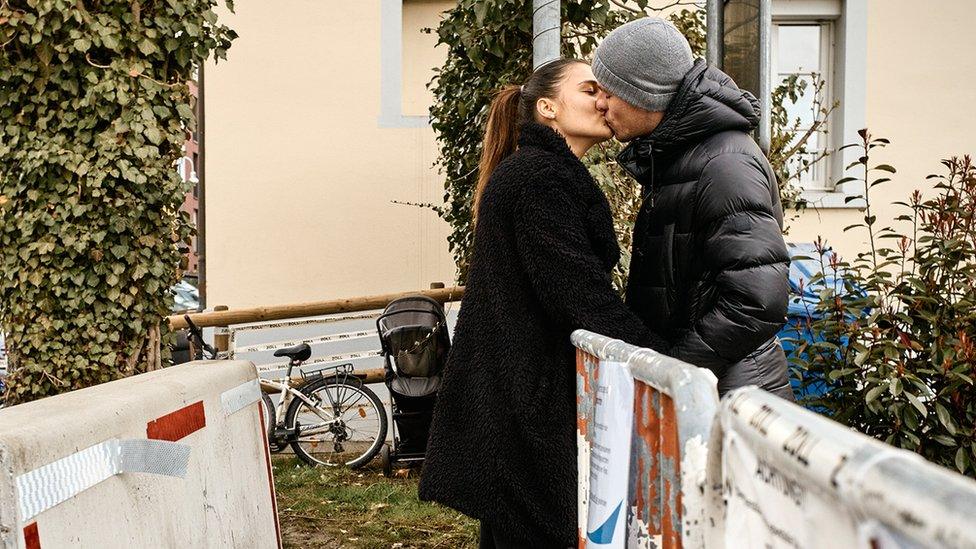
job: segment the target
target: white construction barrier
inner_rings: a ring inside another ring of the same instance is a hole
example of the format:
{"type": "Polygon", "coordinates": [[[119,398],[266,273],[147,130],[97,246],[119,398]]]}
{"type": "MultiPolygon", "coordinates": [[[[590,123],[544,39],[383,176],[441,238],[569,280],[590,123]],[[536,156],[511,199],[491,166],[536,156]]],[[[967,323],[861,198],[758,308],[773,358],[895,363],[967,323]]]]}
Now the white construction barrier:
{"type": "Polygon", "coordinates": [[[124,548],[281,547],[273,481],[255,365],[242,360],[189,363],[0,410],[0,540],[5,548],[30,549],[72,547],[124,548]]]}
{"type": "Polygon", "coordinates": [[[710,491],[706,500],[706,546],[710,549],[753,547],[805,549],[833,547],[875,549],[906,548],[976,548],[976,481],[926,461],[917,454],[892,447],[751,386],[732,391],[722,400],[709,447],[707,480],[710,491]]]}
{"type": "Polygon", "coordinates": [[[571,337],[577,350],[577,410],[579,485],[579,547],[700,548],[703,543],[702,499],[705,492],[704,472],[711,423],[718,405],[715,376],[711,372],[649,350],[578,329],[571,337]]]}
{"type": "Polygon", "coordinates": [[[571,336],[577,351],[577,391],[579,467],[579,547],[681,549],[731,549],[761,547],[771,549],[853,548],[858,549],[976,549],[976,481],[931,463],[916,454],[887,445],[755,387],[736,389],[717,402],[714,376],[706,370],[593,333],[578,330],[571,336]],[[626,483],[616,472],[629,471],[626,483]]]}

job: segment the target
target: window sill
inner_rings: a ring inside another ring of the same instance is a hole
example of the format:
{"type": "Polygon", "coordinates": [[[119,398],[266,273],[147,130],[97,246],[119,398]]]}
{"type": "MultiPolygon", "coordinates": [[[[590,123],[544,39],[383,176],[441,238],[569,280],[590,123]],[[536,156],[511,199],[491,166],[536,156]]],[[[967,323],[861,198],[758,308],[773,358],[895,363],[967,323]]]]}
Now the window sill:
{"type": "Polygon", "coordinates": [[[820,209],[844,209],[863,210],[865,207],[863,200],[853,200],[846,202],[847,198],[851,196],[859,196],[852,193],[848,193],[841,191],[809,190],[804,190],[801,194],[801,198],[807,201],[807,208],[820,209]]]}

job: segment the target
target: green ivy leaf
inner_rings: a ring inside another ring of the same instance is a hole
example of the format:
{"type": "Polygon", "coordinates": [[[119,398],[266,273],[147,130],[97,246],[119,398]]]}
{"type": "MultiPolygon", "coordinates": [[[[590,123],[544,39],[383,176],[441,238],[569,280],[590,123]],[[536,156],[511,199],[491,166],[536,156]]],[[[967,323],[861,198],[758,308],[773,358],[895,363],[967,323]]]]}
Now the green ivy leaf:
{"type": "Polygon", "coordinates": [[[151,55],[157,51],[157,48],[154,42],[147,38],[139,42],[138,47],[139,51],[143,54],[148,56],[151,55]]]}
{"type": "Polygon", "coordinates": [[[74,48],[83,53],[89,50],[91,46],[91,41],[87,38],[80,38],[75,40],[73,44],[74,48]]]}
{"type": "Polygon", "coordinates": [[[146,127],[145,134],[149,141],[156,145],[158,145],[162,142],[163,138],[161,132],[154,126],[146,127]]]}

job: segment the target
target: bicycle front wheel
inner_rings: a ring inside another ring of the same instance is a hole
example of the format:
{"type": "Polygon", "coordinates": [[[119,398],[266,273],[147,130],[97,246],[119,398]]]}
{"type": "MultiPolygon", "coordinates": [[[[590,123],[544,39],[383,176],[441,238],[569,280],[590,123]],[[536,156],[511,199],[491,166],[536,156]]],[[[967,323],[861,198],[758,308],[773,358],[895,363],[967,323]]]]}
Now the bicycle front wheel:
{"type": "Polygon", "coordinates": [[[362,467],[373,458],[385,441],[388,426],[385,408],[375,392],[360,384],[349,383],[333,378],[320,378],[307,383],[299,389],[306,399],[295,398],[289,406],[286,421],[289,428],[297,427],[297,437],[291,444],[296,455],[310,465],[344,465],[354,468],[362,467]]]}

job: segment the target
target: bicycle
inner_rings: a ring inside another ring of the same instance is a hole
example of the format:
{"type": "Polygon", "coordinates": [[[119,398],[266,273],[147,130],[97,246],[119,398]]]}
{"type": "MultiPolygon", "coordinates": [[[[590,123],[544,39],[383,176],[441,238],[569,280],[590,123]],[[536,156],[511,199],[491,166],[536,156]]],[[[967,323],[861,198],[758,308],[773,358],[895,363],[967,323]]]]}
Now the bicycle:
{"type": "MultiPolygon", "coordinates": [[[[321,465],[334,466],[341,463],[353,469],[363,466],[377,454],[385,441],[388,427],[385,408],[378,396],[353,374],[352,363],[324,367],[312,372],[303,372],[300,365],[311,357],[311,346],[304,344],[277,350],[273,356],[289,358],[289,364],[284,378],[270,380],[261,379],[262,399],[265,411],[269,445],[273,452],[278,452],[290,446],[297,456],[311,466],[321,465]],[[301,375],[301,382],[293,386],[292,372],[297,366],[301,375]],[[275,407],[268,391],[280,392],[282,396],[275,407]],[[368,428],[373,423],[377,424],[375,430],[368,428]]],[[[210,355],[209,359],[219,359],[219,353],[203,340],[202,332],[187,315],[185,319],[187,323],[188,339],[191,343],[191,356],[202,358],[204,350],[210,355]],[[199,345],[199,351],[192,346],[199,345]]]]}

